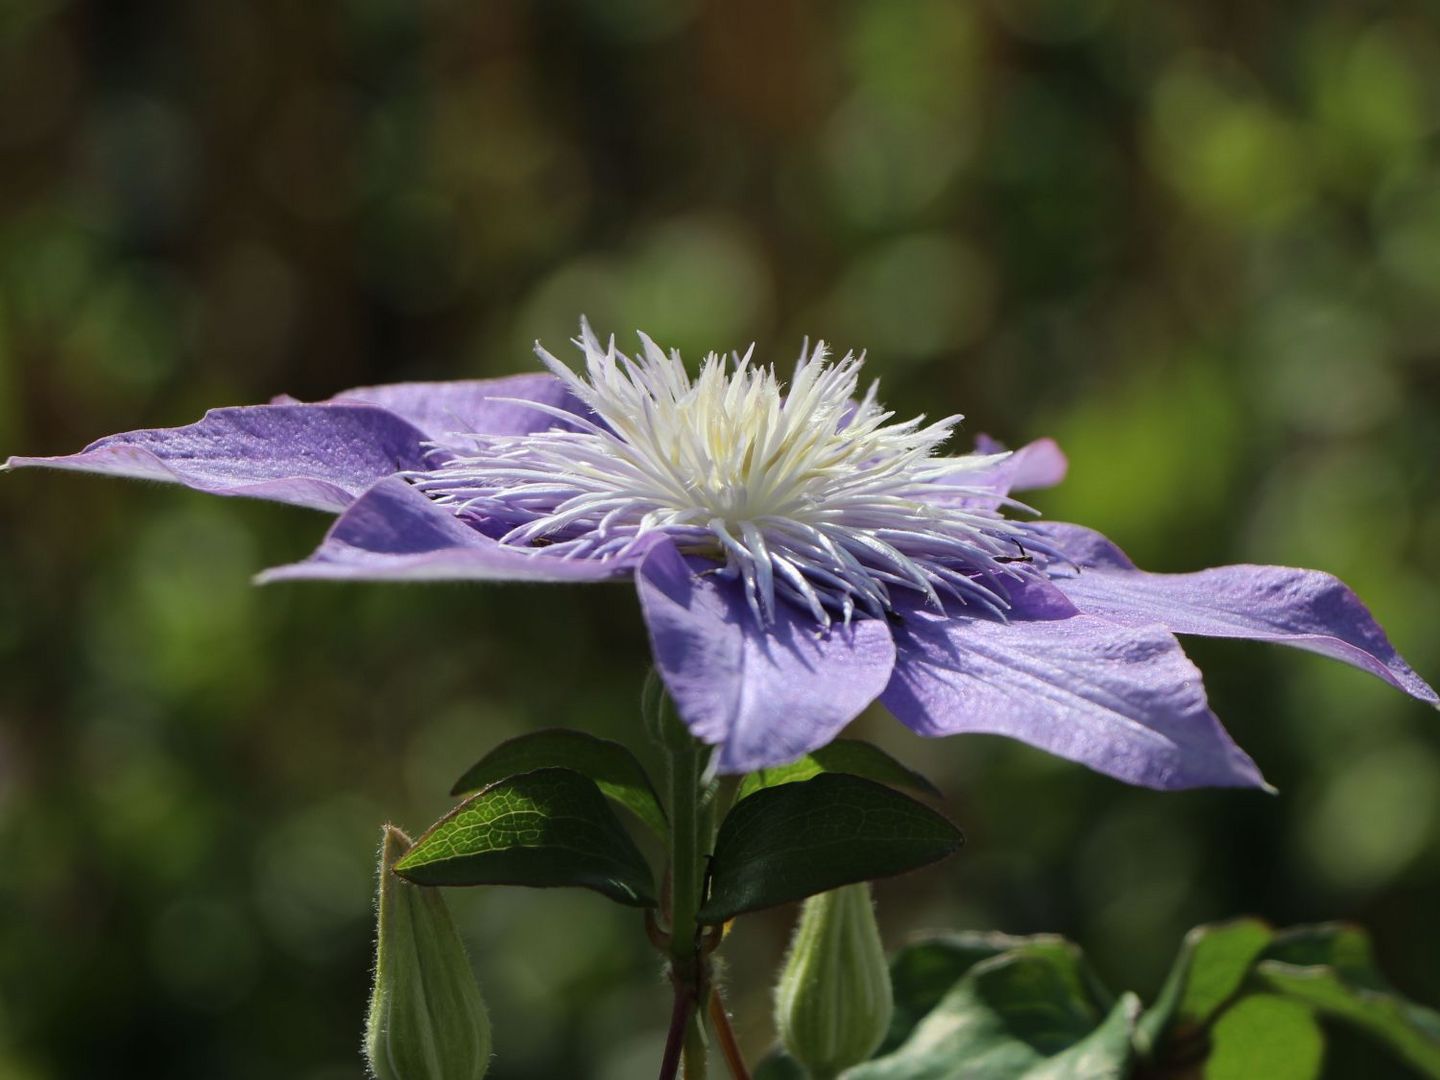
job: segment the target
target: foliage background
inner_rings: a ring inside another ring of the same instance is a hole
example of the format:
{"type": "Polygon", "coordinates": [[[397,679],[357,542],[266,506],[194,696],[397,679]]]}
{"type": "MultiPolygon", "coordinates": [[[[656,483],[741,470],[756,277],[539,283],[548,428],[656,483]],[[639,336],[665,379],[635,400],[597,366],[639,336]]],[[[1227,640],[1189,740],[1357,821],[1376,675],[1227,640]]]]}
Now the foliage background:
{"type": "MultiPolygon", "coordinates": [[[[206,407],[399,379],[492,375],[528,369],[533,339],[562,347],[581,311],[623,337],[639,326],[691,353],[748,344],[787,364],[805,333],[864,348],[899,411],[967,412],[969,428],[1016,442],[1053,432],[1072,455],[1072,480],[1034,500],[1049,515],[1102,527],[1149,568],[1178,570],[1242,560],[1321,566],[1355,584],[1420,671],[1440,676],[1440,29],[1433,4],[995,0],[991,3],[617,0],[535,2],[205,0],[0,1],[0,453],[67,453],[105,432],[191,421],[206,407]]],[[[3,1079],[355,1077],[369,950],[372,859],[383,819],[419,828],[447,807],[447,786],[469,761],[509,734],[560,723],[637,740],[636,702],[647,651],[627,589],[250,586],[252,572],[306,553],[325,523],[303,511],[63,475],[25,472],[0,481],[0,1070],[3,1079]]],[[[1440,735],[1429,711],[1353,670],[1265,646],[1193,642],[1215,705],[1282,794],[1139,792],[994,738],[921,743],[878,714],[859,726],[940,782],[971,846],[949,864],[881,887],[881,921],[892,943],[923,926],[1062,931],[1083,941],[1106,978],[1153,994],[1185,927],[1248,911],[1283,922],[1344,917],[1369,925],[1392,977],[1418,999],[1440,1003],[1440,735]]],[[[657,1060],[667,1000],[635,915],[589,894],[489,891],[453,897],[497,1022],[497,1078],[646,1076],[657,1060]]],[[[769,1042],[768,982],[793,912],[744,920],[727,945],[741,1037],[757,1051],[769,1042]]]]}

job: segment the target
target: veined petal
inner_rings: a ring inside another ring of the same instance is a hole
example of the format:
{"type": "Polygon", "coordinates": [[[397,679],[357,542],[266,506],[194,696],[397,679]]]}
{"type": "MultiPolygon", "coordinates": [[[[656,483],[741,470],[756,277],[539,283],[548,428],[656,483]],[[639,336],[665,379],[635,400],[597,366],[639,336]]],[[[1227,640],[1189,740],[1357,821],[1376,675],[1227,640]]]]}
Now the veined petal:
{"type": "Polygon", "coordinates": [[[1174,633],[1274,641],[1325,655],[1367,671],[1427,703],[1440,705],[1440,697],[1401,657],[1360,599],[1338,579],[1321,571],[1262,565],[1232,565],[1179,574],[1150,573],[1136,569],[1120,549],[1094,530],[1068,524],[1045,523],[1038,528],[1081,569],[1055,578],[1055,584],[1083,611],[1126,627],[1159,623],[1174,633]]]}
{"type": "Polygon", "coordinates": [[[721,773],[736,773],[785,763],[827,743],[880,693],[889,678],[896,652],[884,620],[863,619],[821,630],[810,613],[781,601],[768,624],[760,622],[748,604],[742,584],[703,570],[703,560],[687,560],[666,540],[649,552],[636,577],[656,664],[683,720],[700,740],[720,747],[717,760],[721,773]]]}
{"type": "Polygon", "coordinates": [[[174,482],[212,494],[260,498],[331,511],[341,510],[376,480],[422,464],[424,435],[408,421],[375,406],[264,405],[212,409],[199,422],[183,427],[141,430],[104,437],[74,455],[51,457],[11,457],[5,468],[42,467],[174,482]]]}
{"type": "Polygon", "coordinates": [[[329,403],[366,403],[378,405],[406,419],[433,440],[444,441],[446,436],[457,433],[468,435],[524,435],[565,425],[551,413],[523,404],[528,401],[585,417],[590,413],[558,378],[545,372],[487,379],[399,383],[349,389],[333,396],[329,403]]]}
{"type": "Polygon", "coordinates": [[[1184,655],[1176,639],[1157,624],[1123,629],[1094,616],[1064,612],[1069,605],[1037,581],[1011,593],[1015,608],[1009,621],[912,609],[893,627],[897,656],[894,675],[880,699],[898,719],[920,734],[992,733],[1011,737],[1129,783],[1169,790],[1208,786],[1266,786],[1256,766],[1230,738],[1208,706],[1199,672],[1184,655]]]}
{"type": "Polygon", "coordinates": [[[507,580],[541,582],[577,582],[605,580],[630,575],[647,546],[639,544],[631,556],[606,559],[567,558],[544,554],[544,549],[503,545],[473,528],[421,494],[400,478],[392,477],[378,482],[339,517],[318,549],[305,561],[268,570],[258,576],[259,583],[303,579],[378,580],[507,580]]]}

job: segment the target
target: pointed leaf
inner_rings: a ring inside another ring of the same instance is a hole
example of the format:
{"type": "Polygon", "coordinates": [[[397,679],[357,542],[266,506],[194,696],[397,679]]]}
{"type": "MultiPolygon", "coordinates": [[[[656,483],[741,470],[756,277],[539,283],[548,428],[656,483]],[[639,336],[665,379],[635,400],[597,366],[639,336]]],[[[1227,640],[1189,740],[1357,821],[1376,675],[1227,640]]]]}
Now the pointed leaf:
{"type": "Polygon", "coordinates": [[[822,773],[842,773],[859,776],[894,787],[906,788],[924,795],[939,798],[941,793],[926,777],[904,765],[879,747],[861,740],[838,739],[788,764],[752,772],[743,777],[736,793],[737,801],[766,788],[809,779],[822,773]]]}
{"type": "Polygon", "coordinates": [[[1131,1055],[1131,1034],[1140,1003],[1129,993],[1108,1009],[1088,991],[1077,950],[1058,951],[1023,948],[977,963],[916,1026],[907,1040],[893,1052],[846,1072],[847,1080],[1108,1080],[1126,1075],[1131,1055]]]}
{"type": "Polygon", "coordinates": [[[649,866],[593,781],[572,769],[545,768],[496,782],[460,805],[431,827],[394,869],[413,883],[440,886],[507,884],[537,887],[578,886],[592,889],[630,906],[655,906],[653,879],[649,866]]]}
{"type": "Polygon", "coordinates": [[[1137,1027],[1136,1046],[1146,1056],[1165,1056],[1164,1044],[1175,1046],[1199,1037],[1218,1012],[1240,990],[1251,969],[1274,936],[1270,928],[1258,919],[1242,919],[1231,922],[1197,927],[1187,934],[1170,974],[1154,1005],[1145,1012],[1137,1027]]]}
{"type": "Polygon", "coordinates": [[[449,794],[460,795],[478,791],[498,780],[545,767],[559,767],[571,769],[593,780],[605,796],[624,806],[662,837],[667,833],[666,817],[658,796],[642,765],[628,749],[619,743],[569,729],[548,729],[525,734],[502,743],[489,752],[457,781],[449,794]]]}
{"type": "Polygon", "coordinates": [[[793,901],[846,884],[898,874],[944,858],[963,845],[963,835],[949,821],[931,809],[883,785],[852,775],[825,773],[811,779],[762,790],[736,804],[721,824],[711,864],[711,892],[698,917],[705,923],[720,923],[742,913],[793,901]]]}
{"type": "Polygon", "coordinates": [[[1304,1004],[1323,1015],[1351,1024],[1382,1042],[1426,1077],[1440,1077],[1440,1013],[1409,1002],[1392,989],[1375,967],[1368,936],[1358,928],[1339,925],[1302,928],[1279,935],[1256,968],[1254,981],[1264,988],[1304,1004]]]}

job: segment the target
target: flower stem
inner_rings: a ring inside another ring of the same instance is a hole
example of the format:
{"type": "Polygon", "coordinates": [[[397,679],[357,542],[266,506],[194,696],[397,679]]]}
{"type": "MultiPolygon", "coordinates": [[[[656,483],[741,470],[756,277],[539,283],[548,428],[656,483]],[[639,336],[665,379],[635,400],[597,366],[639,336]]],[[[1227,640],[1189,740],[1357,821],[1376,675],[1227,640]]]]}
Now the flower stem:
{"type": "Polygon", "coordinates": [[[684,1050],[684,1080],[705,1080],[708,1069],[708,1056],[701,1012],[692,1013],[685,1037],[684,1050]]]}
{"type": "Polygon", "coordinates": [[[693,985],[700,961],[698,911],[703,874],[703,860],[708,839],[701,836],[700,779],[702,768],[698,746],[681,748],[669,748],[671,839],[670,864],[671,878],[670,946],[672,969],[689,985],[693,985]]]}
{"type": "Polygon", "coordinates": [[[713,810],[704,777],[709,750],[693,738],[666,703],[662,707],[659,735],[668,759],[668,788],[671,832],[670,851],[669,973],[676,999],[675,1015],[685,1014],[683,1050],[684,1080],[706,1080],[707,1053],[704,1026],[710,979],[709,962],[701,947],[701,927],[697,915],[703,896],[705,862],[713,842],[713,810]]]}
{"type": "Polygon", "coordinates": [[[658,1080],[674,1080],[679,1070],[683,1046],[693,1013],[692,1004],[688,997],[676,993],[673,1003],[671,1019],[658,1080]]]}

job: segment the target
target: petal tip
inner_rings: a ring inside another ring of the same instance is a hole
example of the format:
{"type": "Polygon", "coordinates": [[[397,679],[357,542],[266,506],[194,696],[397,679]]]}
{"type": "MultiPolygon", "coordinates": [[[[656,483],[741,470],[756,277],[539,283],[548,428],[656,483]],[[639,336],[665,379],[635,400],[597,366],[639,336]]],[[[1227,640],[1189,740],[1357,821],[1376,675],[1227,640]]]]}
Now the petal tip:
{"type": "Polygon", "coordinates": [[[1268,795],[1279,795],[1279,789],[1268,781],[1253,758],[1237,745],[1232,744],[1234,756],[1232,760],[1230,778],[1227,782],[1223,782],[1225,786],[1256,789],[1268,795]]]}
{"type": "Polygon", "coordinates": [[[299,581],[323,579],[320,575],[306,573],[311,564],[311,559],[301,561],[267,568],[252,575],[250,580],[252,585],[263,586],[299,581]]]}
{"type": "Polygon", "coordinates": [[[1401,687],[1419,700],[1429,705],[1435,710],[1440,711],[1440,695],[1431,685],[1412,670],[1414,686],[1401,687]]]}

